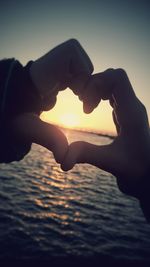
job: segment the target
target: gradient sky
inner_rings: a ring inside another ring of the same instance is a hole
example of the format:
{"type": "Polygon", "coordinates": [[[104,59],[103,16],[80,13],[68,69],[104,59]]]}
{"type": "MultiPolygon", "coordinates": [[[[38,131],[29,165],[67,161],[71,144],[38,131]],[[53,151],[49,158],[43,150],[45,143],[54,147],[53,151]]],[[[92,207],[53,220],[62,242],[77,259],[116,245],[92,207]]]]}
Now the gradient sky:
{"type": "MultiPolygon", "coordinates": [[[[135,1],[131,0],[121,1],[82,0],[70,1],[57,0],[53,1],[14,1],[6,1],[0,2],[0,32],[1,36],[0,53],[0,58],[9,57],[15,57],[25,64],[28,60],[37,58],[51,49],[58,44],[70,38],[74,38],[78,39],[89,55],[93,63],[95,68],[94,72],[99,72],[111,67],[116,68],[120,67],[126,70],[137,95],[145,105],[150,118],[150,89],[149,91],[150,78],[150,4],[148,0],[135,1]]],[[[111,117],[111,110],[108,105],[107,101],[103,103],[90,115],[83,114],[82,105],[69,89],[59,94],[57,104],[55,108],[47,114],[44,114],[43,118],[48,119],[53,122],[61,123],[61,115],[70,112],[77,115],[80,120],[78,127],[83,128],[90,128],[105,131],[114,131],[114,128],[111,117]]]]}

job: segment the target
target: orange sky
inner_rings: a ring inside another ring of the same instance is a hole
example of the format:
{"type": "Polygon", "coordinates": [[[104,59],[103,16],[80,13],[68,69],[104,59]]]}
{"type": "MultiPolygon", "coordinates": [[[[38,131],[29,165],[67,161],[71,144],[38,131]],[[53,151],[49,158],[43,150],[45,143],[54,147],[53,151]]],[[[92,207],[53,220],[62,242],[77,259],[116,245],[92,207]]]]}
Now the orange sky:
{"type": "Polygon", "coordinates": [[[70,89],[66,89],[65,91],[59,93],[56,106],[51,111],[42,113],[41,117],[43,120],[58,124],[63,126],[72,127],[77,127],[83,129],[92,129],[104,132],[106,131],[111,132],[115,131],[114,126],[112,120],[111,113],[111,109],[106,101],[101,102],[101,104],[92,113],[87,115],[83,111],[82,107],[82,103],[83,102],[79,101],[78,97],[74,95],[70,89]]]}

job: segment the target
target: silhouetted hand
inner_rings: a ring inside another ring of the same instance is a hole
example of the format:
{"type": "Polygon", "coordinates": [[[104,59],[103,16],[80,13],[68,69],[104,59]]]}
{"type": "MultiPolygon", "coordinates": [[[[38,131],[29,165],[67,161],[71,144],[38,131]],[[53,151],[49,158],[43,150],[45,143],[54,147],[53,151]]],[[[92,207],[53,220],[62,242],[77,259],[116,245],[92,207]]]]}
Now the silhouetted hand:
{"type": "Polygon", "coordinates": [[[58,92],[67,88],[68,87],[76,94],[80,96],[83,92],[86,84],[90,76],[93,71],[93,66],[91,61],[89,57],[78,41],[75,39],[71,39],[57,46],[41,57],[32,63],[30,69],[30,75],[33,82],[42,98],[43,104],[43,110],[49,110],[55,105],[58,92]]]}
{"type": "Polygon", "coordinates": [[[61,163],[66,153],[68,148],[68,144],[67,140],[65,136],[60,129],[55,126],[48,123],[44,122],[36,115],[32,113],[24,113],[26,114],[19,115],[12,123],[12,133],[17,141],[20,145],[26,143],[36,143],[43,146],[44,147],[53,152],[55,159],[57,163],[61,163]]]}
{"type": "Polygon", "coordinates": [[[93,71],[93,66],[89,57],[80,44],[76,39],[71,39],[57,46],[41,57],[34,61],[29,61],[25,67],[22,66],[19,61],[12,59],[2,61],[1,72],[6,69],[6,82],[2,74],[4,85],[4,92],[1,101],[2,105],[0,114],[2,123],[1,140],[1,145],[0,162],[8,163],[14,161],[20,161],[30,150],[32,142],[36,142],[46,147],[54,152],[56,159],[60,157],[61,161],[64,154],[64,147],[67,141],[59,129],[53,126],[42,122],[38,117],[42,112],[53,108],[56,102],[58,92],[67,88],[68,87],[76,94],[80,97],[90,76],[93,71]],[[10,87],[11,94],[5,92],[9,92],[10,87]]]}
{"type": "Polygon", "coordinates": [[[100,168],[116,176],[118,185],[121,191],[125,193],[136,197],[142,199],[146,192],[146,188],[149,187],[149,193],[150,191],[149,171],[150,169],[150,138],[149,125],[146,110],[143,104],[138,99],[135,94],[127,76],[125,72],[121,69],[113,70],[111,69],[104,72],[93,75],[86,88],[85,93],[82,97],[84,110],[86,113],[90,113],[99,103],[103,99],[109,99],[110,103],[113,108],[113,118],[117,131],[118,135],[115,140],[111,144],[103,146],[99,146],[85,142],[80,141],[72,143],[69,147],[69,149],[62,165],[62,169],[66,171],[71,170],[76,163],[88,163],[100,168]]]}

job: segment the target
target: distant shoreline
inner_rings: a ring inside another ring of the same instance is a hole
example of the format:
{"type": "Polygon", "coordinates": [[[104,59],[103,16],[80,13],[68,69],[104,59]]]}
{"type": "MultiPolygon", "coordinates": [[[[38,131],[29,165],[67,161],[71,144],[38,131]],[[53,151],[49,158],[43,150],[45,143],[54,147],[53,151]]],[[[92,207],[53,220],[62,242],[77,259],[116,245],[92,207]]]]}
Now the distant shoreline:
{"type": "Polygon", "coordinates": [[[116,136],[112,134],[113,135],[106,133],[95,132],[91,130],[87,130],[83,129],[82,131],[82,129],[74,128],[69,128],[57,125],[58,126],[63,129],[65,130],[74,131],[85,133],[87,133],[97,135],[99,136],[108,138],[113,140],[113,138],[114,140],[116,136]]]}
{"type": "Polygon", "coordinates": [[[51,123],[57,127],[61,127],[59,128],[70,131],[75,131],[79,132],[92,134],[97,135],[99,136],[108,138],[113,140],[114,139],[116,138],[115,132],[114,135],[112,132],[112,134],[107,132],[105,133],[100,132],[92,130],[93,129],[89,129],[75,128],[71,128],[63,126],[63,125],[52,122],[49,120],[46,122],[51,123]]]}

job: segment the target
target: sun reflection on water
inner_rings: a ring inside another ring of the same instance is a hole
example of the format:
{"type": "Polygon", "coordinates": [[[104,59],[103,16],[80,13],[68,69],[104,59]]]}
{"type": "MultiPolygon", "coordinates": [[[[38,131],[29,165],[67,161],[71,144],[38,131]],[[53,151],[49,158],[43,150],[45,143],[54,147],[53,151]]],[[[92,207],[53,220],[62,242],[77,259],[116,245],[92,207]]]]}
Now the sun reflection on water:
{"type": "Polygon", "coordinates": [[[34,196],[31,200],[35,208],[35,212],[23,214],[26,217],[30,217],[39,220],[51,219],[51,220],[56,221],[61,225],[68,225],[72,222],[77,222],[81,221],[81,216],[80,212],[74,209],[73,203],[76,202],[81,201],[81,196],[74,193],[73,188],[77,186],[71,182],[75,181],[73,175],[66,174],[60,169],[58,165],[52,165],[49,170],[46,168],[42,168],[41,177],[33,180],[32,182],[34,189],[34,196]],[[38,192],[38,194],[35,193],[38,192]]]}

